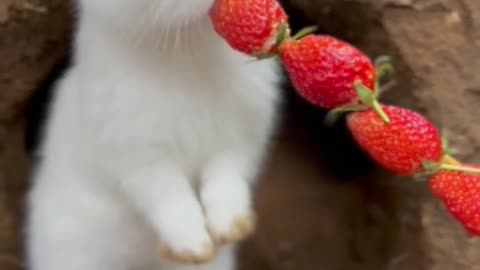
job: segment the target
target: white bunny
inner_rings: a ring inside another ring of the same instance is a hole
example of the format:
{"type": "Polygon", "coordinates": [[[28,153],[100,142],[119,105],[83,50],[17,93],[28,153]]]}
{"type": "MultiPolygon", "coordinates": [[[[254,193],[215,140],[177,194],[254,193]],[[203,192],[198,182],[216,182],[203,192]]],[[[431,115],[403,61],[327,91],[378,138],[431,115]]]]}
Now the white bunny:
{"type": "Polygon", "coordinates": [[[28,267],[32,270],[178,270],[182,269],[233,270],[235,243],[249,235],[254,226],[251,190],[266,153],[276,122],[280,90],[280,72],[274,60],[254,61],[230,48],[213,30],[207,13],[214,0],[80,0],[78,4],[78,19],[74,43],[73,63],[58,83],[39,152],[41,160],[36,167],[33,186],[28,198],[27,249],[28,267]],[[191,266],[182,263],[200,263],[191,266]]]}

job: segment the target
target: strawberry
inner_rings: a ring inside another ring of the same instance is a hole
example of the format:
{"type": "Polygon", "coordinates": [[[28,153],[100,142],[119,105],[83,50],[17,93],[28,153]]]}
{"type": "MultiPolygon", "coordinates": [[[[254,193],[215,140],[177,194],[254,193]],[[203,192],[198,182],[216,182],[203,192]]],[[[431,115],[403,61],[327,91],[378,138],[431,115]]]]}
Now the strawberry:
{"type": "Polygon", "coordinates": [[[370,108],[363,110],[350,113],[347,117],[347,126],[356,141],[379,165],[388,170],[399,175],[412,175],[425,172],[424,163],[431,163],[436,164],[441,161],[443,154],[442,140],[436,129],[429,121],[419,114],[406,109],[393,106],[382,105],[378,105],[379,109],[388,117],[390,123],[386,123],[379,114],[377,108],[370,108]]]}
{"type": "MultiPolygon", "coordinates": [[[[480,174],[458,171],[440,170],[429,178],[429,187],[432,192],[443,204],[447,208],[448,212],[462,224],[467,231],[476,236],[480,236],[480,174]]],[[[480,167],[467,166],[470,168],[479,170],[480,167]]]]}
{"type": "Polygon", "coordinates": [[[308,35],[298,40],[289,37],[281,43],[279,50],[279,54],[291,81],[291,82],[298,94],[312,104],[325,109],[332,109],[359,101],[354,86],[354,82],[359,82],[369,89],[373,89],[375,85],[375,69],[370,59],[360,51],[347,43],[330,36],[322,35],[308,35]]]}
{"type": "Polygon", "coordinates": [[[277,49],[278,43],[289,33],[287,16],[283,9],[276,0],[216,0],[213,5],[210,11],[210,17],[216,32],[234,49],[252,56],[259,56],[271,54],[275,54],[277,49]]]}

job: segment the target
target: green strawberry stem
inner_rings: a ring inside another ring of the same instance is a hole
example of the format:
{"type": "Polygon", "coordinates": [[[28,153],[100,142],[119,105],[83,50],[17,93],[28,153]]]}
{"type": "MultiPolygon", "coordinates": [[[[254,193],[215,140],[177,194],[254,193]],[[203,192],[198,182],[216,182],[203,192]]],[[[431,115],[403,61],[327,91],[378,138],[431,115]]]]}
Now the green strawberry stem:
{"type": "Polygon", "coordinates": [[[318,27],[316,26],[309,26],[311,27],[306,27],[302,29],[298,32],[292,37],[294,40],[298,40],[317,31],[318,27]]]}
{"type": "Polygon", "coordinates": [[[478,168],[473,168],[459,165],[455,165],[445,164],[445,163],[440,165],[439,169],[447,170],[452,171],[463,172],[465,173],[480,174],[480,169],[478,168]]]}
{"type": "Polygon", "coordinates": [[[385,113],[381,108],[380,105],[377,100],[374,100],[372,104],[372,106],[373,108],[385,123],[388,124],[390,123],[390,121],[388,117],[385,113]]]}
{"type": "Polygon", "coordinates": [[[422,162],[422,164],[424,168],[426,174],[429,175],[433,174],[440,170],[454,171],[459,172],[475,174],[480,174],[480,168],[475,168],[467,166],[462,165],[461,162],[460,162],[451,156],[447,154],[445,154],[439,163],[434,163],[426,161],[422,162]]]}
{"type": "Polygon", "coordinates": [[[362,111],[368,109],[368,106],[366,106],[362,104],[349,104],[334,109],[329,111],[325,118],[325,122],[327,125],[331,125],[335,122],[343,115],[350,112],[358,111],[362,111]]]}
{"type": "Polygon", "coordinates": [[[384,122],[388,124],[390,123],[390,121],[388,117],[383,110],[382,110],[378,101],[374,95],[369,89],[359,82],[355,82],[354,86],[357,92],[359,98],[362,102],[362,103],[371,108],[374,109],[384,122]]]}

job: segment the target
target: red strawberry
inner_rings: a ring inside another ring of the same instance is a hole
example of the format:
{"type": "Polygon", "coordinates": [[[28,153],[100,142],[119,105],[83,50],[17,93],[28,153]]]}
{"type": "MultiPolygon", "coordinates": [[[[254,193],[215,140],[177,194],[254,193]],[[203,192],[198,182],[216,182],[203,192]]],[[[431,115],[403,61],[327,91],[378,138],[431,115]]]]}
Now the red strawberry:
{"type": "MultiPolygon", "coordinates": [[[[480,236],[480,174],[476,174],[465,172],[452,171],[444,170],[440,170],[429,178],[429,186],[432,192],[446,207],[449,212],[473,235],[480,236]]],[[[480,167],[475,168],[480,170],[480,167]]],[[[472,168],[476,167],[468,166],[472,168]]]]}
{"type": "Polygon", "coordinates": [[[357,80],[369,89],[373,89],[375,82],[375,70],[374,66],[368,57],[354,47],[331,36],[319,35],[309,35],[299,40],[291,39],[284,40],[280,46],[279,51],[280,57],[295,89],[301,96],[314,105],[327,109],[332,109],[358,101],[357,93],[354,88],[354,82],[357,80]]]}
{"type": "Polygon", "coordinates": [[[288,28],[287,15],[276,0],[216,0],[213,5],[210,11],[210,16],[215,30],[220,36],[224,38],[231,47],[239,51],[249,55],[256,56],[275,53],[277,40],[279,36],[288,34],[288,28]],[[282,33],[283,26],[286,32],[282,33]]]}
{"type": "Polygon", "coordinates": [[[435,128],[429,121],[419,114],[409,110],[393,106],[379,105],[381,109],[389,119],[390,123],[386,123],[379,115],[375,109],[371,108],[363,111],[359,111],[351,113],[347,116],[347,125],[357,143],[377,162],[383,167],[388,170],[399,175],[412,175],[417,173],[424,172],[423,168],[424,162],[439,163],[443,155],[442,142],[440,136],[435,128]]]}

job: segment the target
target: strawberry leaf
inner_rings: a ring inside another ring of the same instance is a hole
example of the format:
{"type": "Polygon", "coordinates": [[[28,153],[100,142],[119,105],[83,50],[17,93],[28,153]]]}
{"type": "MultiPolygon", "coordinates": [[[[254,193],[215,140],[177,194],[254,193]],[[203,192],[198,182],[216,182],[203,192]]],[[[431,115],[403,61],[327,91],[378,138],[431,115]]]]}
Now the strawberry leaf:
{"type": "Polygon", "coordinates": [[[276,47],[274,48],[279,48],[281,44],[285,39],[287,34],[287,27],[284,23],[280,23],[279,28],[279,33],[278,35],[274,46],[276,47]]]}
{"type": "Polygon", "coordinates": [[[381,67],[385,66],[386,69],[393,70],[393,66],[391,65],[392,59],[391,61],[391,57],[385,55],[383,56],[377,57],[374,63],[376,69],[382,68],[381,67]]]}
{"type": "Polygon", "coordinates": [[[376,99],[374,93],[369,89],[360,83],[359,82],[355,82],[354,86],[357,92],[357,94],[362,103],[374,109],[384,122],[388,124],[390,121],[388,117],[385,113],[381,108],[380,105],[376,99]]]}
{"type": "Polygon", "coordinates": [[[428,175],[421,173],[417,174],[414,174],[412,177],[412,179],[416,182],[424,182],[428,181],[428,175]]]}
{"type": "Polygon", "coordinates": [[[354,86],[358,96],[362,103],[370,107],[372,107],[374,100],[374,96],[371,90],[366,87],[362,84],[360,82],[356,81],[354,84],[354,86]]]}
{"type": "Polygon", "coordinates": [[[380,85],[380,81],[387,73],[391,73],[394,69],[392,64],[391,63],[391,58],[387,56],[381,56],[376,59],[375,64],[375,69],[376,75],[374,87],[374,96],[377,97],[380,95],[381,90],[380,85]]]}

